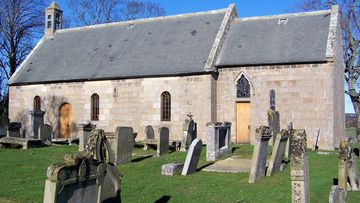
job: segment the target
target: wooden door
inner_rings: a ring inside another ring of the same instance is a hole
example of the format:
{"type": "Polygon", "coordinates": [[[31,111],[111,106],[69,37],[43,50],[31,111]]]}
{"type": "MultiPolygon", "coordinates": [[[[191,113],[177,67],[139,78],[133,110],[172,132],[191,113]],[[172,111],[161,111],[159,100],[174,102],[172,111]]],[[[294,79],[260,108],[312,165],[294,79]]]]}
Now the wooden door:
{"type": "Polygon", "coordinates": [[[66,103],[67,104],[63,104],[60,108],[60,138],[71,138],[72,130],[72,108],[70,104],[66,103]]]}
{"type": "Polygon", "coordinates": [[[236,106],[237,117],[236,118],[236,125],[237,129],[236,142],[238,143],[245,144],[249,144],[250,142],[250,103],[237,103],[236,106]]]}

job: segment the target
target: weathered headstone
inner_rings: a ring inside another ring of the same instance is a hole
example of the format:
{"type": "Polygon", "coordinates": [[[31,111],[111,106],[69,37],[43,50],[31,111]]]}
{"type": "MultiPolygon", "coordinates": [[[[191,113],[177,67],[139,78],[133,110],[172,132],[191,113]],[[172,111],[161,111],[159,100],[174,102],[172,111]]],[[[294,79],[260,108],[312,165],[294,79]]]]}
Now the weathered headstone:
{"type": "Polygon", "coordinates": [[[288,140],[286,144],[285,151],[284,155],[285,159],[290,159],[290,141],[292,134],[293,126],[292,122],[289,122],[287,125],[286,129],[289,133],[289,137],[288,140]]]}
{"type": "Polygon", "coordinates": [[[348,166],[347,161],[348,163],[348,142],[343,140],[343,141],[340,142],[339,153],[339,157],[338,176],[338,184],[340,189],[345,189],[346,191],[347,186],[347,182],[348,172],[347,168],[348,166]]]}
{"type": "Polygon", "coordinates": [[[269,128],[266,126],[260,126],[256,131],[255,139],[256,139],[252,158],[249,179],[249,183],[254,183],[262,177],[265,176],[266,168],[267,157],[268,145],[269,139],[271,138],[271,134],[269,128]]]}
{"type": "Polygon", "coordinates": [[[207,127],[206,131],[207,135],[206,158],[207,161],[213,161],[218,160],[225,157],[227,155],[231,153],[232,151],[230,144],[231,134],[231,123],[227,122],[223,122],[225,123],[207,123],[207,127]]]}
{"type": "Polygon", "coordinates": [[[306,133],[304,129],[295,129],[292,131],[292,135],[290,139],[290,154],[291,178],[292,198],[292,202],[301,203],[305,203],[309,202],[309,181],[308,166],[308,162],[306,152],[307,145],[306,142],[306,133]]]}
{"type": "Polygon", "coordinates": [[[79,151],[84,151],[86,145],[90,137],[90,132],[96,128],[96,125],[89,123],[87,124],[79,124],[77,127],[78,131],[79,143],[79,151]]]}
{"type": "Polygon", "coordinates": [[[348,176],[350,184],[350,188],[349,189],[353,191],[359,191],[359,178],[357,164],[356,156],[354,152],[353,153],[353,148],[351,144],[349,144],[348,155],[348,162],[347,166],[348,168],[348,176]]]}
{"type": "Polygon", "coordinates": [[[22,128],[22,124],[19,122],[13,122],[9,123],[7,130],[7,137],[16,137],[20,138],[21,137],[20,130],[21,126],[22,128]]]}
{"type": "Polygon", "coordinates": [[[51,144],[52,136],[52,126],[51,126],[47,124],[44,124],[39,126],[38,136],[43,142],[47,144],[51,144]]]}
{"type": "Polygon", "coordinates": [[[41,139],[38,136],[38,131],[40,126],[44,124],[44,117],[45,111],[37,110],[36,111],[32,111],[30,112],[31,116],[32,128],[33,138],[36,138],[41,139]]]}
{"type": "Polygon", "coordinates": [[[182,163],[168,163],[170,164],[166,164],[162,165],[162,170],[161,174],[164,175],[172,176],[176,174],[176,173],[180,173],[182,171],[184,164],[182,163]]]}
{"type": "Polygon", "coordinates": [[[169,129],[166,127],[161,127],[159,130],[159,137],[157,141],[157,156],[159,157],[163,155],[168,153],[169,151],[169,129]]]}
{"type": "Polygon", "coordinates": [[[313,139],[312,151],[314,151],[318,149],[318,142],[320,134],[320,129],[319,127],[316,131],[314,136],[313,139]]]}
{"type": "Polygon", "coordinates": [[[9,118],[5,117],[0,117],[0,138],[8,136],[7,135],[7,130],[6,130],[8,127],[10,121],[9,118]]]}
{"type": "Polygon", "coordinates": [[[270,97],[269,101],[270,105],[270,109],[275,111],[276,105],[275,101],[276,103],[275,96],[275,90],[271,89],[270,92],[270,97]]]}
{"type": "Polygon", "coordinates": [[[145,133],[146,139],[155,139],[155,136],[153,128],[151,125],[147,125],[145,128],[145,133]]]}
{"type": "Polygon", "coordinates": [[[277,133],[281,132],[280,131],[280,116],[279,112],[272,109],[270,109],[267,111],[268,119],[268,123],[272,138],[272,143],[271,143],[273,146],[276,139],[277,133]]]}
{"type": "Polygon", "coordinates": [[[126,163],[130,161],[131,161],[133,146],[134,148],[133,129],[130,127],[118,127],[116,128],[115,137],[115,141],[113,151],[114,149],[115,155],[115,162],[113,162],[117,165],[126,163]]]}
{"type": "Polygon", "coordinates": [[[270,176],[274,173],[280,170],[280,169],[284,155],[286,145],[289,135],[289,131],[288,131],[284,129],[277,135],[273,148],[272,153],[267,171],[266,175],[269,176],[270,176]]]}
{"type": "Polygon", "coordinates": [[[65,156],[65,163],[59,163],[49,166],[47,172],[47,179],[45,183],[44,203],[67,202],[86,203],[117,202],[121,202],[119,185],[120,181],[120,173],[113,163],[113,155],[110,149],[110,146],[103,130],[95,130],[90,134],[92,134],[84,154],[70,155],[65,156]]]}
{"type": "Polygon", "coordinates": [[[179,151],[184,151],[188,150],[189,147],[193,140],[196,138],[197,134],[197,125],[192,118],[193,115],[189,112],[187,115],[187,117],[184,122],[183,127],[183,135],[181,143],[181,150],[179,151]]]}
{"type": "Polygon", "coordinates": [[[337,185],[333,185],[331,188],[331,190],[329,196],[329,203],[345,203],[346,201],[345,196],[345,192],[344,190],[339,188],[337,185]]]}
{"type": "Polygon", "coordinates": [[[185,176],[190,174],[196,172],[197,167],[200,157],[202,149],[202,142],[200,139],[196,138],[195,138],[193,142],[191,144],[188,151],[184,165],[183,169],[181,174],[185,176]]]}

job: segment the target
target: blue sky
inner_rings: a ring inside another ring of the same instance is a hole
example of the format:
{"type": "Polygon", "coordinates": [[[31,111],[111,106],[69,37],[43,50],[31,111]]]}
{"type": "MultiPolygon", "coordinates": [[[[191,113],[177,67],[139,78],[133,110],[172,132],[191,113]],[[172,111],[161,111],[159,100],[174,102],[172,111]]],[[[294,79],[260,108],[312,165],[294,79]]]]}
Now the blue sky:
{"type": "MultiPolygon", "coordinates": [[[[286,13],[290,10],[293,4],[297,0],[240,0],[236,1],[226,0],[152,0],[158,3],[166,10],[166,15],[170,15],[203,11],[219,9],[228,7],[229,4],[234,3],[236,6],[239,17],[245,17],[258,16],[279,14],[286,13]]],[[[345,104],[346,112],[350,113],[354,112],[350,99],[347,97],[345,97],[345,104]]],[[[63,10],[65,15],[69,14],[67,10],[67,5],[68,0],[57,0],[58,3],[63,10]]],[[[50,4],[52,0],[48,0],[48,4],[50,4]]]]}

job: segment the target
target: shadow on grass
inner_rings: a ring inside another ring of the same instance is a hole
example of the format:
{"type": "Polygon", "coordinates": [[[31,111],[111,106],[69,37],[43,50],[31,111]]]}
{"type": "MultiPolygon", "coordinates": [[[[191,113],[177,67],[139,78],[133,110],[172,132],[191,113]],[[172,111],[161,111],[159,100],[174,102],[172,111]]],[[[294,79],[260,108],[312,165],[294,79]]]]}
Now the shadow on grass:
{"type": "Polygon", "coordinates": [[[210,162],[212,163],[208,163],[200,167],[196,170],[198,172],[207,167],[215,163],[216,162],[210,162]]]}
{"type": "Polygon", "coordinates": [[[165,195],[163,196],[159,199],[154,202],[156,203],[166,203],[170,200],[171,196],[165,195]]]}
{"type": "Polygon", "coordinates": [[[133,162],[139,162],[149,158],[153,157],[153,155],[144,155],[146,156],[139,157],[132,160],[130,161],[133,162]]]}

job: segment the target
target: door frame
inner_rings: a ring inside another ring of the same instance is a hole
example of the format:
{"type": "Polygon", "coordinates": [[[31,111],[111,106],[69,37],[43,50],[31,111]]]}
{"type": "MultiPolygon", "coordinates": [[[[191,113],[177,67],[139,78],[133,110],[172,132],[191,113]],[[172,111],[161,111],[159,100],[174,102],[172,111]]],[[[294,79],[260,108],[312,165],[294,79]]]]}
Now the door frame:
{"type": "MultiPolygon", "coordinates": [[[[249,118],[250,116],[249,122],[249,126],[251,127],[251,103],[250,99],[246,98],[247,99],[237,99],[235,102],[235,121],[236,125],[235,130],[235,143],[238,144],[246,144],[244,143],[239,143],[238,140],[237,130],[238,126],[237,123],[238,125],[237,107],[237,104],[240,103],[248,103],[250,106],[250,111],[249,118]]],[[[251,144],[251,128],[250,128],[249,137],[249,143],[247,144],[251,144]]]]}
{"type": "Polygon", "coordinates": [[[59,108],[59,133],[58,137],[60,138],[64,138],[67,139],[65,138],[71,139],[72,137],[72,116],[73,118],[72,111],[72,105],[70,103],[66,102],[64,103],[62,103],[59,108]],[[71,117],[70,130],[69,137],[60,137],[62,136],[61,127],[62,129],[61,123],[62,125],[61,118],[61,110],[63,106],[66,106],[64,105],[69,105],[71,110],[71,117]]]}

